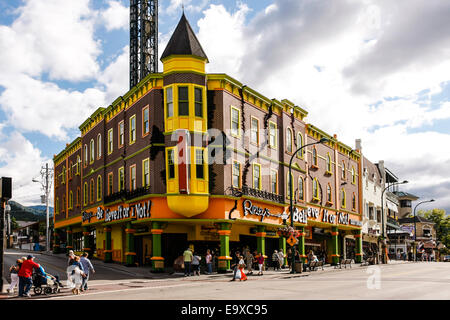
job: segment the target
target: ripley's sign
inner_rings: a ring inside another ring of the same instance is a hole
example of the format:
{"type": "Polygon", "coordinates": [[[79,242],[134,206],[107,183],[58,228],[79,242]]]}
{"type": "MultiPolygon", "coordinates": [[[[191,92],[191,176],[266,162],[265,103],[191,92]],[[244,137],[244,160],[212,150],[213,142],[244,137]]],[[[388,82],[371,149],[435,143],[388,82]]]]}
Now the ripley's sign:
{"type": "Polygon", "coordinates": [[[104,217],[104,222],[109,222],[133,217],[138,219],[151,218],[151,207],[152,203],[150,199],[147,203],[141,204],[140,203],[129,207],[118,206],[117,210],[112,211],[108,209],[104,210],[99,206],[95,215],[90,212],[82,212],[82,218],[83,224],[86,220],[90,224],[90,219],[96,215],[97,220],[103,220],[104,217]]]}
{"type": "Polygon", "coordinates": [[[243,201],[243,203],[244,217],[250,214],[250,215],[254,215],[261,216],[261,223],[265,217],[271,217],[282,218],[283,213],[277,214],[272,214],[268,208],[262,208],[252,204],[253,203],[249,200],[247,199],[243,201]]]}

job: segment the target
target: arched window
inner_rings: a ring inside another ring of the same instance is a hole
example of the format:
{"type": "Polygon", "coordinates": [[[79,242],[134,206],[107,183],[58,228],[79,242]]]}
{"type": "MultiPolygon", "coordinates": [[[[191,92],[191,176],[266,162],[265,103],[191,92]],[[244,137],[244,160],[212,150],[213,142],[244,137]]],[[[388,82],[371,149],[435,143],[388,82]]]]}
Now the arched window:
{"type": "Polygon", "coordinates": [[[94,161],[95,155],[95,146],[94,141],[95,140],[91,139],[90,144],[90,162],[92,163],[94,161]]]}
{"type": "Polygon", "coordinates": [[[56,214],[59,214],[59,206],[60,208],[59,201],[59,197],[57,197],[55,203],[55,210],[56,214]]]}
{"type": "Polygon", "coordinates": [[[72,179],[73,175],[73,166],[74,168],[73,163],[71,160],[69,168],[69,173],[68,171],[69,175],[69,179],[72,179]]]}
{"type": "Polygon", "coordinates": [[[356,197],[355,193],[353,193],[352,198],[352,210],[356,210],[356,197]]]}
{"type": "Polygon", "coordinates": [[[319,192],[318,188],[319,190],[318,182],[317,178],[314,178],[313,181],[313,199],[318,200],[319,198],[319,192]]]}
{"type": "Polygon", "coordinates": [[[332,203],[332,189],[330,184],[328,182],[327,189],[327,201],[328,203],[332,203]]]}
{"type": "Polygon", "coordinates": [[[88,148],[86,144],[84,146],[84,164],[86,167],[88,160],[88,148]]]}
{"type": "Polygon", "coordinates": [[[318,166],[318,160],[316,147],[314,145],[312,152],[312,160],[313,166],[319,167],[318,166]]]}
{"type": "Polygon", "coordinates": [[[304,200],[304,181],[302,177],[301,176],[298,180],[298,188],[299,196],[299,200],[304,200]]]}
{"type": "Polygon", "coordinates": [[[98,134],[97,139],[97,158],[100,159],[102,154],[101,150],[102,146],[100,145],[102,145],[101,138],[101,134],[98,134]]]}
{"type": "Polygon", "coordinates": [[[97,178],[97,201],[100,201],[102,197],[102,179],[100,175],[97,178]]]}
{"type": "Polygon", "coordinates": [[[74,192],[70,191],[69,196],[69,209],[73,209],[73,193],[74,192]]]}
{"type": "Polygon", "coordinates": [[[293,174],[289,175],[289,172],[287,172],[286,185],[286,197],[289,198],[290,198],[291,193],[289,189],[291,178],[292,180],[292,189],[291,189],[293,196],[294,194],[295,189],[294,187],[293,174]]]}
{"type": "MultiPolygon", "coordinates": [[[[297,135],[297,148],[301,148],[303,145],[303,138],[301,133],[300,131],[297,135]]],[[[299,158],[303,158],[304,153],[304,149],[300,150],[297,154],[298,159],[299,158]]]]}
{"type": "Polygon", "coordinates": [[[330,173],[332,172],[332,170],[331,157],[329,153],[327,155],[326,165],[327,163],[327,172],[330,173]]]}
{"type": "Polygon", "coordinates": [[[83,202],[83,203],[85,207],[88,203],[88,187],[87,182],[84,183],[83,202]]]}
{"type": "Polygon", "coordinates": [[[81,161],[80,156],[77,156],[76,171],[77,176],[79,173],[80,175],[80,169],[79,169],[81,161]]]}
{"type": "Polygon", "coordinates": [[[352,178],[352,183],[355,184],[356,184],[356,176],[354,167],[352,166],[351,172],[352,178]]]}
{"type": "Polygon", "coordinates": [[[290,153],[292,153],[293,152],[292,147],[292,132],[291,128],[287,128],[286,131],[286,151],[290,153]]]}
{"type": "Polygon", "coordinates": [[[94,201],[94,181],[92,178],[90,182],[89,198],[90,203],[93,203],[94,201]]]}
{"type": "Polygon", "coordinates": [[[342,161],[342,179],[345,180],[346,178],[346,168],[345,163],[346,162],[342,161]]]}
{"type": "Polygon", "coordinates": [[[346,208],[346,194],[344,188],[342,188],[341,193],[341,208],[346,208]]]}

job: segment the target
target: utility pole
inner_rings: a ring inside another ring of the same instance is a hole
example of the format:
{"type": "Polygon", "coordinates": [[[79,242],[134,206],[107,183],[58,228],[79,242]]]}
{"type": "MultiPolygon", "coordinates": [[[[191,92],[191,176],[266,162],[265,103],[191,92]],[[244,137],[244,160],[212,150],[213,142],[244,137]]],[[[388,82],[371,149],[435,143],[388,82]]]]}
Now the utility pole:
{"type": "Polygon", "coordinates": [[[42,181],[39,181],[35,179],[32,179],[33,182],[41,182],[42,188],[44,192],[45,201],[46,207],[46,252],[50,251],[50,240],[49,219],[49,197],[53,173],[53,169],[49,167],[47,162],[44,168],[43,166],[41,170],[42,181]]]}

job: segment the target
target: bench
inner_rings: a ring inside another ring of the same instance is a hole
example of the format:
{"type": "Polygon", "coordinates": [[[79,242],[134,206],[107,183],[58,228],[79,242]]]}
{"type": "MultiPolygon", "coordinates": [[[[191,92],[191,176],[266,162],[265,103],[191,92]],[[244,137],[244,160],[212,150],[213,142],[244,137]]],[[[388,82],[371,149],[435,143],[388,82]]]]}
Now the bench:
{"type": "Polygon", "coordinates": [[[303,270],[306,271],[309,267],[309,271],[316,271],[320,266],[324,271],[323,265],[324,267],[324,261],[313,261],[315,262],[311,262],[308,264],[304,264],[304,266],[303,270]]]}
{"type": "Polygon", "coordinates": [[[368,257],[368,258],[364,260],[364,262],[360,265],[365,265],[363,266],[370,265],[374,265],[375,263],[375,257],[368,257]]]}
{"type": "Polygon", "coordinates": [[[349,265],[351,269],[351,267],[352,259],[342,259],[340,263],[339,264],[339,268],[342,268],[343,265],[346,269],[347,264],[348,265],[349,265]]]}

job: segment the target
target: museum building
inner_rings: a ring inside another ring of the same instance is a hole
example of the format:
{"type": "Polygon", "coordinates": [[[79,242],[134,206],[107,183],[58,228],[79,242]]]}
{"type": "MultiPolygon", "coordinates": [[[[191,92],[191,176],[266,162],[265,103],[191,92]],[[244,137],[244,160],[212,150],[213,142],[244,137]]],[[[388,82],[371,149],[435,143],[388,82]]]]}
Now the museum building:
{"type": "Polygon", "coordinates": [[[226,74],[208,74],[205,69],[208,59],[186,18],[184,13],[161,57],[164,72],[150,74],[129,91],[106,108],[99,108],[79,127],[81,135],[54,157],[55,178],[54,199],[55,251],[67,250],[86,251],[106,262],[116,262],[128,265],[149,265],[155,273],[171,266],[189,245],[202,256],[208,248],[214,250],[219,272],[229,270],[232,251],[247,246],[270,257],[274,250],[287,250],[286,238],[278,235],[278,229],[292,222],[289,213],[290,193],[294,204],[294,223],[300,234],[297,246],[303,260],[311,249],[328,263],[334,264],[344,257],[361,261],[362,249],[361,229],[362,223],[361,154],[305,120],[308,112],[288,100],[270,99],[226,74]],[[317,142],[326,137],[328,142],[307,146],[295,155],[290,178],[289,163],[292,155],[300,147],[317,142]],[[294,183],[289,193],[289,178],[294,183]]]}

